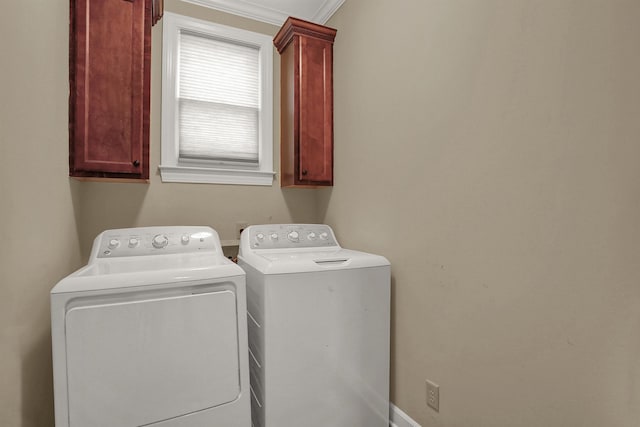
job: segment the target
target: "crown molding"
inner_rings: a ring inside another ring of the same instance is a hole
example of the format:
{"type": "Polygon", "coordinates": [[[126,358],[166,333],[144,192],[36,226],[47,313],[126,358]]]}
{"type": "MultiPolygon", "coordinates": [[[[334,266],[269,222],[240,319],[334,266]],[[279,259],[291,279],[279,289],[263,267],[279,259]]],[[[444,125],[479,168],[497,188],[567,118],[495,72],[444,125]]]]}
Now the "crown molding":
{"type": "Polygon", "coordinates": [[[287,17],[286,13],[261,6],[256,5],[239,0],[181,0],[184,2],[190,3],[232,14],[275,25],[280,25],[285,21],[287,17]]]}
{"type": "Polygon", "coordinates": [[[310,21],[321,24],[325,24],[342,5],[346,0],[325,0],[313,17],[309,18],[310,21]]]}
{"type": "Polygon", "coordinates": [[[243,0],[181,0],[184,2],[190,3],[228,13],[279,26],[281,26],[289,16],[294,16],[298,18],[321,24],[326,23],[331,16],[335,13],[345,0],[324,0],[314,15],[310,16],[295,16],[300,14],[292,11],[278,10],[243,0]]]}

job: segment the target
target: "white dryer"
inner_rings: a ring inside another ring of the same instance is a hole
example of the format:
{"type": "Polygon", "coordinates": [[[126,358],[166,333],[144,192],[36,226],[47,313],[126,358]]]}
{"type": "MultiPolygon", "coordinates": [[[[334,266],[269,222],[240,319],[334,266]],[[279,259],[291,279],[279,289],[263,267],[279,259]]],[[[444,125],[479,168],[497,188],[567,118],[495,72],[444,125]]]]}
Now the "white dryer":
{"type": "Polygon", "coordinates": [[[250,408],[247,348],[245,273],[223,256],[217,232],[208,227],[148,227],[104,231],[95,239],[88,265],[59,282],[51,292],[52,339],[56,427],[122,427],[155,426],[161,427],[250,426],[250,408]]]}
{"type": "Polygon", "coordinates": [[[390,323],[390,264],[384,257],[341,248],[329,226],[308,224],[249,226],[241,235],[238,262],[247,274],[247,295],[252,401],[252,420],[255,427],[389,427],[389,345],[390,323]]]}

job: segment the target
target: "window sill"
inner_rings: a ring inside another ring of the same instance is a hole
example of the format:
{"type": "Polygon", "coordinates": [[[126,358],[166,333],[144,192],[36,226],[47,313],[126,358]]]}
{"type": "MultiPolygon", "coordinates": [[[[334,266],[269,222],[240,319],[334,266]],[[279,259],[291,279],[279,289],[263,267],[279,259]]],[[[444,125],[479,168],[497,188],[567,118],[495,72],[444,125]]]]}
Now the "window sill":
{"type": "Polygon", "coordinates": [[[162,182],[199,183],[246,185],[272,186],[274,178],[275,172],[265,171],[235,170],[177,166],[166,166],[160,165],[159,168],[161,176],[162,182]]]}

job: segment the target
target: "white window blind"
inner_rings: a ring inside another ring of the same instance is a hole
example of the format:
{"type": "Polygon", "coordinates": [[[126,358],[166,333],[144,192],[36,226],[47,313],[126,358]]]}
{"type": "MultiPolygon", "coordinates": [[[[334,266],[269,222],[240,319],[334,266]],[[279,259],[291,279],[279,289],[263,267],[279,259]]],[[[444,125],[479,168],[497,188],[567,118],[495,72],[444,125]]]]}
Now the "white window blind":
{"type": "Polygon", "coordinates": [[[211,160],[252,163],[257,164],[259,160],[260,67],[258,48],[215,38],[182,30],[179,43],[178,100],[179,158],[186,160],[211,160]]]}
{"type": "Polygon", "coordinates": [[[272,186],[274,177],[273,162],[273,45],[271,35],[252,32],[166,11],[163,18],[162,117],[160,174],[163,182],[181,182],[272,186]]]}

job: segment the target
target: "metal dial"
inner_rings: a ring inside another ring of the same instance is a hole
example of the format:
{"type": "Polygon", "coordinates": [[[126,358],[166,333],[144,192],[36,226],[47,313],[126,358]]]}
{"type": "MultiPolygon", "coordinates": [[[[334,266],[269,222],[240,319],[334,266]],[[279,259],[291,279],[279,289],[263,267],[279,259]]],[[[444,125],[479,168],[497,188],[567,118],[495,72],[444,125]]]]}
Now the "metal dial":
{"type": "Polygon", "coordinates": [[[168,244],[168,239],[166,235],[159,234],[153,237],[152,243],[153,247],[159,249],[166,247],[168,244]]]}

